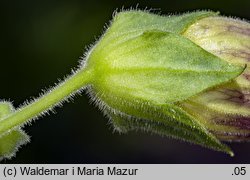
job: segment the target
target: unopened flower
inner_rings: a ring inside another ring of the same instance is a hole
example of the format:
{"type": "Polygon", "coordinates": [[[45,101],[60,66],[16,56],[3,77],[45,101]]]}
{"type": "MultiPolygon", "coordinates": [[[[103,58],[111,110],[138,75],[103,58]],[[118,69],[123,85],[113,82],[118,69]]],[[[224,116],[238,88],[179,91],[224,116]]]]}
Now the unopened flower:
{"type": "Polygon", "coordinates": [[[94,99],[97,99],[98,104],[110,118],[117,130],[122,131],[127,131],[131,129],[141,129],[175,137],[227,152],[233,154],[220,140],[235,141],[246,140],[250,139],[250,86],[249,73],[250,43],[250,24],[240,20],[218,16],[216,13],[204,11],[186,14],[179,16],[165,17],[147,13],[134,11],[121,13],[116,16],[111,26],[89,57],[89,66],[101,67],[98,72],[100,78],[97,84],[93,84],[94,99]]]}
{"type": "MultiPolygon", "coordinates": [[[[87,54],[81,68],[63,82],[39,98],[4,117],[0,117],[0,141],[11,128],[11,132],[24,123],[42,114],[72,95],[79,90],[87,86],[91,98],[110,120],[117,131],[124,132],[137,129],[174,137],[233,155],[229,147],[222,143],[221,140],[234,141],[248,140],[250,136],[250,71],[249,67],[250,55],[250,27],[249,23],[239,20],[220,16],[216,13],[207,11],[199,11],[176,16],[161,16],[141,11],[128,11],[116,14],[110,26],[100,39],[87,54]]],[[[2,143],[9,142],[3,139],[2,143]]]]}

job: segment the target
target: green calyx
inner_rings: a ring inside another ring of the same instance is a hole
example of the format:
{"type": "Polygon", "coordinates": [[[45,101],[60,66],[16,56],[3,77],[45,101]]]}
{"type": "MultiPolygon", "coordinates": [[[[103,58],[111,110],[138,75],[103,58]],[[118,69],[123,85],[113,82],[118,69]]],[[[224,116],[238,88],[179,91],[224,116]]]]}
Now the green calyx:
{"type": "MultiPolygon", "coordinates": [[[[100,67],[95,70],[96,78],[93,86],[104,93],[107,92],[123,97],[130,96],[134,98],[142,99],[157,104],[171,103],[184,100],[207,89],[228,81],[240,75],[245,67],[235,66],[231,65],[215,56],[207,52],[187,39],[179,35],[168,32],[158,31],[148,31],[136,37],[119,44],[112,50],[100,53],[96,52],[88,59],[94,63],[93,68],[100,67]]],[[[103,48],[109,48],[108,44],[105,44],[103,48]]]]}
{"type": "Polygon", "coordinates": [[[245,65],[232,65],[219,57],[207,51],[183,35],[191,25],[204,18],[217,16],[218,13],[206,11],[199,11],[176,16],[161,16],[141,11],[128,11],[116,14],[112,23],[100,40],[90,51],[83,66],[71,76],[50,91],[34,101],[16,110],[8,110],[7,114],[2,115],[6,108],[0,107],[0,150],[0,156],[7,157],[13,154],[19,145],[27,141],[27,136],[19,129],[22,125],[42,114],[47,110],[52,108],[85,87],[89,85],[89,91],[92,96],[92,99],[111,120],[116,130],[122,132],[126,132],[130,130],[139,129],[173,137],[197,144],[233,155],[232,151],[211,133],[210,129],[184,104],[193,98],[197,98],[197,96],[217,87],[223,86],[238,77],[246,69],[245,65]]]}
{"type": "Polygon", "coordinates": [[[111,26],[92,52],[89,57],[87,67],[94,69],[95,77],[92,88],[94,94],[93,97],[106,104],[99,105],[112,120],[117,131],[126,131],[134,129],[140,129],[174,137],[222,151],[232,154],[231,150],[217,139],[193,116],[182,109],[179,105],[182,101],[186,100],[206,90],[230,81],[240,75],[246,67],[232,65],[208,52],[188,39],[182,36],[182,32],[184,32],[189,25],[199,19],[209,16],[214,16],[215,14],[211,12],[203,12],[186,14],[182,16],[165,17],[138,11],[120,13],[115,17],[111,26]]]}

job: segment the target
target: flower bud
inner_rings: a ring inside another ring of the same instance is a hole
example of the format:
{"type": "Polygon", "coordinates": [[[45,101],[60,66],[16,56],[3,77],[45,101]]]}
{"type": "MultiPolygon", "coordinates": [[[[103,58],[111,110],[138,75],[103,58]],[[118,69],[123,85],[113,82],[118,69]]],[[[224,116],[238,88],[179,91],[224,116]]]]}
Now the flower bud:
{"type": "Polygon", "coordinates": [[[174,16],[161,16],[141,11],[129,11],[116,14],[110,26],[93,48],[87,53],[86,59],[80,68],[69,77],[48,92],[36,99],[15,110],[10,102],[0,101],[0,158],[11,158],[20,146],[29,141],[28,136],[20,129],[24,124],[29,122],[71,97],[85,87],[89,87],[89,93],[96,104],[110,120],[115,129],[120,132],[126,132],[132,130],[141,130],[173,137],[197,144],[233,155],[231,149],[219,140],[234,141],[250,140],[250,40],[250,27],[249,23],[229,18],[221,17],[216,13],[208,11],[200,11],[174,16]]]}
{"type": "MultiPolygon", "coordinates": [[[[98,43],[93,48],[88,55],[85,68],[90,70],[94,74],[91,87],[89,91],[93,100],[99,107],[110,119],[116,130],[122,132],[139,129],[173,137],[205,146],[220,151],[226,152],[232,155],[230,148],[220,142],[216,137],[227,136],[227,130],[223,123],[225,118],[228,114],[226,107],[232,105],[225,102],[222,105],[223,110],[216,112],[207,110],[207,104],[212,100],[217,99],[212,90],[221,87],[225,88],[229,83],[230,86],[245,69],[245,64],[241,63],[232,64],[232,60],[227,62],[224,58],[210,52],[205,48],[200,45],[187,35],[192,30],[188,29],[199,22],[210,17],[216,17],[217,13],[203,11],[168,17],[161,16],[139,11],[121,12],[115,16],[111,25],[98,43]],[[223,113],[223,120],[217,119],[212,120],[216,114],[218,118],[223,113]],[[196,104],[194,103],[201,103],[202,107],[196,104]],[[222,132],[221,136],[217,135],[222,132]]],[[[240,119],[238,114],[229,117],[232,118],[240,119]]],[[[248,112],[245,108],[243,112],[248,112]]],[[[245,120],[240,120],[241,124],[245,120]]],[[[244,40],[245,44],[249,43],[244,40]]]]}

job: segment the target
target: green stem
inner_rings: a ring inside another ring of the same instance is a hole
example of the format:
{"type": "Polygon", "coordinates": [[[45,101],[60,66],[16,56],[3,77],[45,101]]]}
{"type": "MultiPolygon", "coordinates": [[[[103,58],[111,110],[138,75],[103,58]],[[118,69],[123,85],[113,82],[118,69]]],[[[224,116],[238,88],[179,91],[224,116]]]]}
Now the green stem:
{"type": "Polygon", "coordinates": [[[64,81],[59,84],[54,88],[50,91],[33,102],[22,107],[4,119],[1,120],[0,127],[0,135],[4,133],[17,126],[19,126],[27,122],[31,119],[34,118],[49,109],[52,108],[58,103],[63,100],[71,94],[82,88],[90,83],[92,77],[92,73],[88,70],[83,68],[83,69],[74,74],[70,77],[64,81]]]}

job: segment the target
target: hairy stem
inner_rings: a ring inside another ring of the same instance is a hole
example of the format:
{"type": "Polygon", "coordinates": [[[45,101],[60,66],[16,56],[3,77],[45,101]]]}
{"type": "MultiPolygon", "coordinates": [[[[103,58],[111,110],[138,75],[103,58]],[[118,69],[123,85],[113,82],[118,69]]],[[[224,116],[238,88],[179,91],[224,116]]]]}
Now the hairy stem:
{"type": "Polygon", "coordinates": [[[50,91],[36,100],[22,107],[11,114],[4,119],[1,120],[0,131],[0,135],[5,133],[9,131],[11,129],[17,126],[19,126],[23,124],[36,117],[47,110],[54,107],[57,104],[69,96],[73,93],[85,86],[90,82],[92,76],[91,71],[88,70],[83,68],[79,71],[59,84],[50,91]]]}

